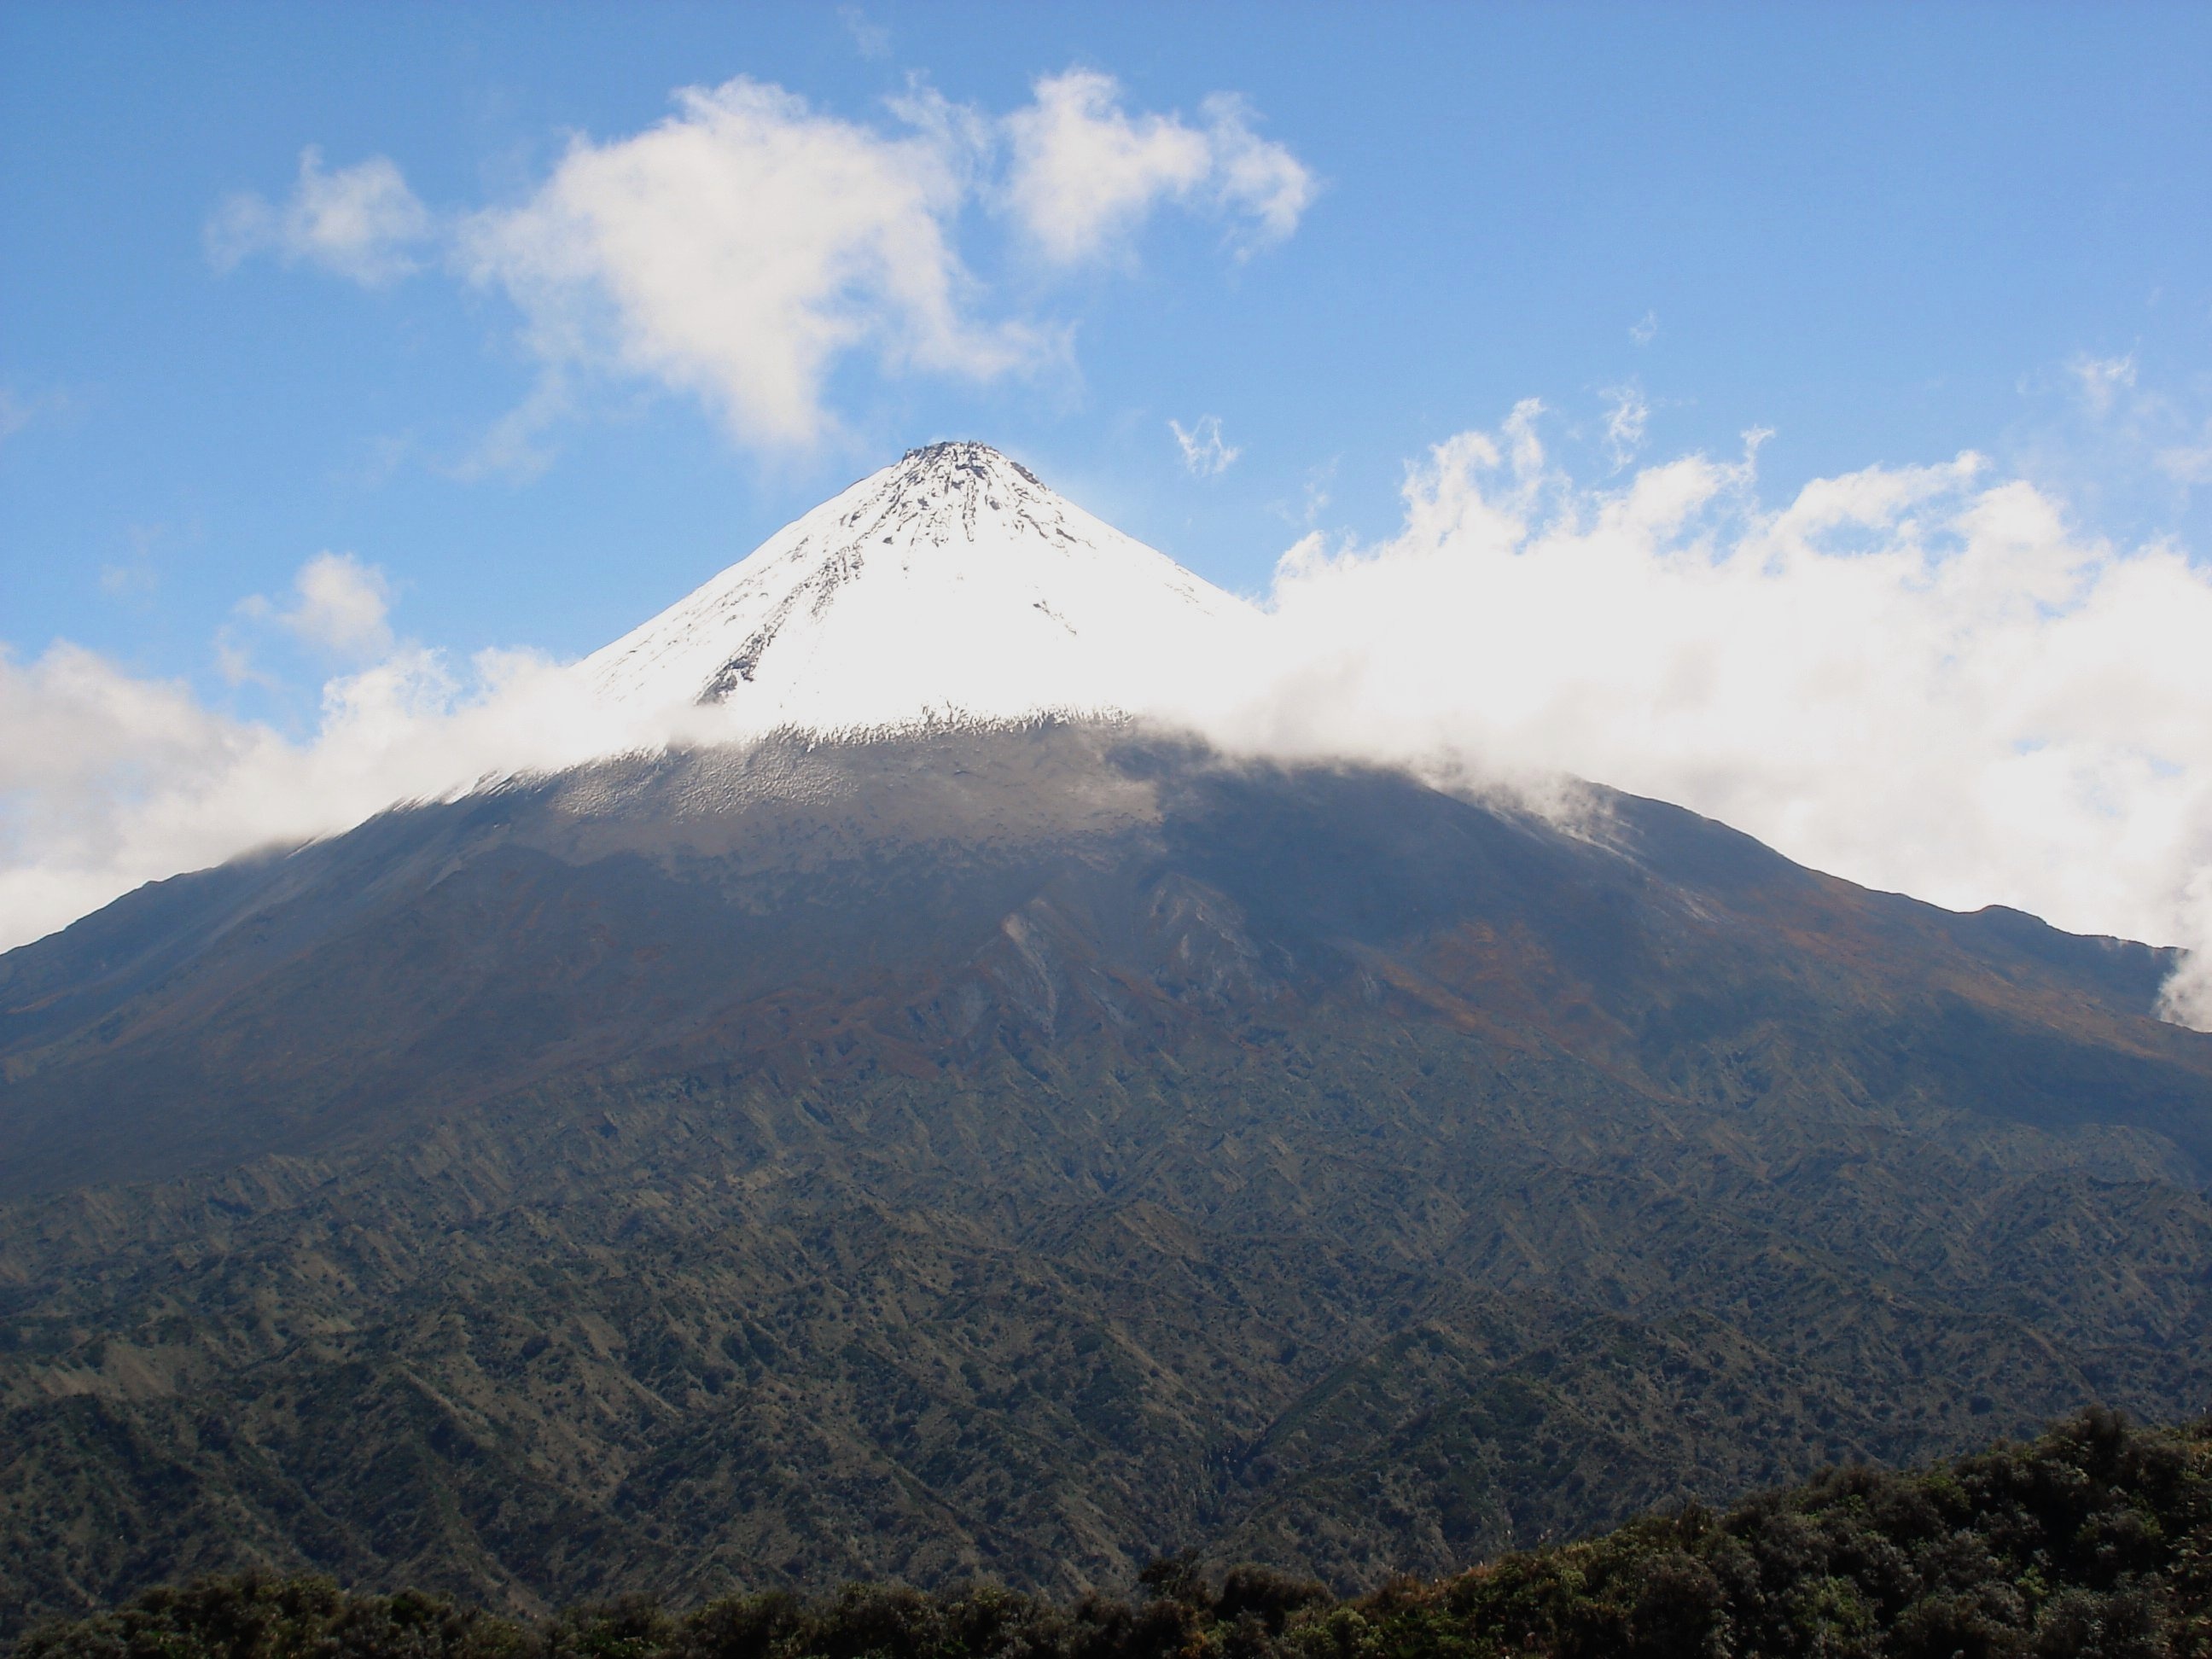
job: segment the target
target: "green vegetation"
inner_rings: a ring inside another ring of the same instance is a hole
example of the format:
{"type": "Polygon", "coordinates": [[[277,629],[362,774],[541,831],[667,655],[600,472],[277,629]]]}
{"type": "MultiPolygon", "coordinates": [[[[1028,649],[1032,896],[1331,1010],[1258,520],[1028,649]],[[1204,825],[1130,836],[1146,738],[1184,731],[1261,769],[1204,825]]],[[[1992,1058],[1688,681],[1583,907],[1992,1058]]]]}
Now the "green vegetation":
{"type": "Polygon", "coordinates": [[[991,1586],[933,1595],[902,1588],[858,1586],[813,1601],[780,1592],[720,1600],[678,1615],[642,1597],[580,1607],[532,1626],[417,1594],[349,1595],[322,1578],[227,1576],[143,1594],[120,1609],[36,1632],[18,1644],[15,1659],[1487,1659],[1487,1656],[1875,1656],[2132,1659],[2212,1653],[2212,1419],[2180,1431],[2133,1431],[2118,1414],[2093,1409],[2043,1435],[1910,1474],[1847,1468],[1717,1513],[1698,1508],[1646,1517],[1589,1541],[1514,1554],[1437,1582],[1400,1579],[1366,1596],[1340,1601],[1316,1583],[1241,1566],[1211,1582],[1188,1555],[1153,1563],[1137,1605],[1092,1595],[1071,1608],[991,1586]]]}
{"type": "Polygon", "coordinates": [[[720,1082],[556,1090],[353,1160],[264,1164],[185,1185],[68,1196],[0,1220],[21,1275],[0,1285],[0,1641],[157,1584],[252,1569],[420,1588],[520,1618],[631,1590],[692,1606],[734,1584],[817,1595],[848,1581],[899,1581],[934,1591],[985,1578],[1065,1601],[1091,1587],[1126,1594],[1153,1556],[1194,1544],[1208,1572],[1261,1559],[1348,1594],[1614,1528],[1638,1512],[1718,1504],[1853,1462],[1904,1468],[2027,1432],[2090,1398],[2168,1423],[2203,1410],[2212,1357],[2212,1205],[2172,1183],[2035,1167],[2037,1138],[1977,1128],[1881,1138],[1856,1123],[1808,1126],[1801,1098],[1751,1109],[1654,1108],[1555,1065],[1486,1075],[1473,1045],[1320,1019],[1244,1059],[1185,1045],[1176,1091],[1053,1055],[1037,1078],[872,1083],[801,1098],[720,1082]]]}
{"type": "Polygon", "coordinates": [[[154,888],[0,963],[0,1643],[157,1586],[247,1571],[418,1589],[521,1621],[627,1592],[695,1607],[735,1586],[818,1596],[849,1582],[1132,1595],[1146,1562],[1187,1546],[1206,1577],[1259,1560],[1350,1597],[1856,1464],[1904,1468],[2027,1433],[2091,1400],[2163,1424],[2205,1410],[2212,1353],[2212,1039],[2147,1017],[2170,957],[1999,913],[1960,917],[1817,876],[1722,828],[1656,804],[1594,793],[1585,834],[1377,773],[1235,768],[1085,729],[660,757],[399,812],[313,848],[154,888]]]}

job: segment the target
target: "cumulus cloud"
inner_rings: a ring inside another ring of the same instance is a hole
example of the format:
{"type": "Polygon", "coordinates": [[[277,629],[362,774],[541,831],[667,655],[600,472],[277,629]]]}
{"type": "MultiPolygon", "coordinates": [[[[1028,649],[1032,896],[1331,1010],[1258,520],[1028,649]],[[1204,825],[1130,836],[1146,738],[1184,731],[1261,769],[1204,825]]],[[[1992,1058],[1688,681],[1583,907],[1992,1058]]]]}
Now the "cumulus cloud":
{"type": "Polygon", "coordinates": [[[1224,443],[1218,416],[1209,415],[1200,417],[1188,431],[1179,422],[1170,419],[1168,423],[1187,470],[1198,477],[1218,476],[1240,458],[1241,449],[1224,443]]]}
{"type": "Polygon", "coordinates": [[[1047,343],[1031,330],[969,321],[964,301],[973,284],[953,249],[948,228],[968,189],[960,155],[940,132],[890,134],[819,113],[783,89],[742,79],[678,94],[677,114],[645,133],[603,143],[576,138],[547,183],[522,205],[477,214],[463,230],[463,258],[476,280],[506,290],[526,317],[528,343],[547,362],[615,367],[703,397],[743,441],[790,445],[816,439],[824,421],[820,390],[832,360],[866,343],[895,363],[986,378],[1038,362],[1047,343]]]}
{"type": "MultiPolygon", "coordinates": [[[[471,283],[511,299],[542,375],[530,399],[452,470],[459,477],[527,476],[547,459],[542,437],[594,374],[641,378],[703,401],[743,445],[805,447],[834,426],[824,391],[839,362],[865,354],[892,373],[916,371],[983,380],[1056,366],[1067,356],[1066,328],[985,313],[985,294],[959,247],[970,208],[989,206],[1058,265],[1115,254],[1163,204],[1218,216],[1239,228],[1239,253],[1291,234],[1314,192],[1313,175],[1283,144],[1260,137],[1243,101],[1223,94],[1203,102],[1200,120],[1127,110],[1118,82],[1088,70],[1040,79],[1029,105],[997,117],[918,87],[887,102],[887,119],[860,122],[823,112],[782,88],[744,78],[677,92],[672,115],[645,131],[601,140],[575,136],[549,177],[518,201],[457,215],[434,215],[381,155],[333,173],[310,148],[285,203],[243,193],[225,200],[206,226],[207,252],[220,270],[262,252],[377,284],[416,270],[432,252],[471,283]]],[[[845,21],[866,49],[888,39],[849,7],[845,21]]]]}
{"type": "Polygon", "coordinates": [[[220,205],[204,229],[209,261],[220,271],[228,272],[250,256],[270,252],[287,264],[308,263],[368,286],[381,285],[420,269],[416,255],[436,232],[434,217],[408,186],[398,167],[386,157],[374,155],[350,167],[326,172],[319,149],[311,146],[301,152],[299,175],[290,197],[280,205],[252,192],[234,194],[220,205]]]}
{"type": "Polygon", "coordinates": [[[1093,259],[1115,249],[1129,232],[1164,201],[1198,205],[1238,221],[1258,240],[1279,240],[1292,233],[1316,192],[1315,177],[1285,146],[1258,137],[1243,100],[1224,94],[1208,99],[1200,108],[1204,124],[1194,126],[1177,114],[1128,114],[1118,81],[1097,71],[1077,70],[1036,82],[1033,103],[1005,120],[1013,158],[1005,194],[1012,211],[1048,259],[1066,264],[1093,259]]]}
{"type": "MultiPolygon", "coordinates": [[[[1753,460],[1691,457],[1641,469],[1616,489],[1579,486],[1548,462],[1536,405],[1524,405],[1496,432],[1460,434],[1409,473],[1401,532],[1376,546],[1334,546],[1310,535],[1285,556],[1275,589],[1273,667],[1216,726],[1252,746],[1404,759],[1455,754],[1491,771],[1576,775],[1689,805],[1745,830],[1814,866],[1960,908],[2014,904],[2068,927],[2212,949],[2211,573],[2164,543],[2124,550],[2072,529],[2057,501],[1967,453],[1939,466],[1882,468],[1814,482],[1779,508],[1760,504],[1753,460]]],[[[2202,969],[2176,987],[2177,1012],[2212,1025],[2202,969]]]]}
{"type": "MultiPolygon", "coordinates": [[[[358,663],[390,654],[395,641],[388,621],[392,587],[383,571],[349,554],[325,551],[308,559],[295,574],[293,600],[288,607],[257,593],[238,603],[235,614],[246,622],[274,624],[322,655],[358,663]]],[[[217,633],[215,646],[219,673],[227,684],[275,685],[277,682],[258,667],[239,627],[228,625],[217,633]]]]}
{"type": "Polygon", "coordinates": [[[295,577],[296,604],[289,610],[277,613],[277,621],[303,641],[337,655],[366,657],[387,652],[392,641],[389,623],[390,583],[380,569],[363,563],[350,554],[325,551],[307,561],[295,577]]]}

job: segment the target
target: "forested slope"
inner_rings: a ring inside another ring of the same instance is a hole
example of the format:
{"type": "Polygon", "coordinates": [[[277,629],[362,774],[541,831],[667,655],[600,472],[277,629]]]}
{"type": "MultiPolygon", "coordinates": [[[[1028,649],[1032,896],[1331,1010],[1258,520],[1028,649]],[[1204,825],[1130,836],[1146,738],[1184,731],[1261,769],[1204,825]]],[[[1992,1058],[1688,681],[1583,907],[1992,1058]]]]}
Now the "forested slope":
{"type": "Polygon", "coordinates": [[[520,1623],[419,1594],[347,1595],[325,1579],[218,1578],[144,1594],[122,1608],[37,1632],[17,1646],[18,1659],[1505,1659],[1507,1654],[1595,1659],[1739,1655],[1778,1658],[2162,1659],[2212,1652],[2212,1429],[2136,1432],[2112,1413],[2092,1410],[2040,1437],[1905,1474],[1848,1468],[1728,1507],[1650,1516],[1601,1537],[1503,1558],[1439,1580],[1396,1579],[1369,1595],[1340,1601],[1320,1584],[1246,1566],[1210,1577],[1185,1557],[1151,1564],[1136,1603],[1093,1595],[1070,1606],[990,1587],[933,1594],[860,1585],[809,1601],[779,1593],[720,1600],[680,1613],[635,1596],[520,1623]]]}
{"type": "Polygon", "coordinates": [[[2155,1422],[2203,1412],[2212,1368],[2212,1039],[2150,1017],[2169,955],[2000,913],[1961,917],[1819,875],[1692,814],[1595,790],[1567,817],[1374,769],[1249,766],[1139,732],[1043,724],[1029,729],[643,758],[394,813],[344,837],[143,892],[0,966],[0,1604],[13,1627],[199,1572],[256,1567],[455,1594],[521,1617],[629,1588],[686,1602],[727,1589],[993,1578],[1037,1594],[1127,1593],[1146,1560],[1183,1547],[1319,1577],[1340,1594],[1583,1534],[1670,1503],[1720,1504],[1832,1463],[1924,1461],[2103,1401],[2155,1422]]]}

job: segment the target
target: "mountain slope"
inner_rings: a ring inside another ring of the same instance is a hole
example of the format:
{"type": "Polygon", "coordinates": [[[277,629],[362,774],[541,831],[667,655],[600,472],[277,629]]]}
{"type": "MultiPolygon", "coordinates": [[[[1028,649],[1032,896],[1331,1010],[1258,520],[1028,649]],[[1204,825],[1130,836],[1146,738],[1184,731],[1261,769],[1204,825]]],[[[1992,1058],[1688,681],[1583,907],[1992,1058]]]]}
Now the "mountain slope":
{"type": "Polygon", "coordinates": [[[2029,1425],[2094,1396],[2165,1418],[2202,1407],[2212,1287],[2212,1039],[2148,1018],[2165,953],[2058,934],[2008,912],[1961,917],[1820,876],[1676,808],[1594,791],[1576,828],[1376,770],[1240,765],[1127,726],[1047,724],[670,754],[404,811],[293,854],[163,884],[0,963],[1,1385],[8,1407],[0,1566],[22,1604],[60,1607],[192,1567],[254,1559],[464,1588],[524,1607],[642,1583],[675,1595],[859,1576],[1121,1585],[1152,1553],[1191,1541],[1357,1583],[1588,1528],[1645,1504],[1732,1492],[1850,1455],[1902,1460],[2029,1425]]]}
{"type": "Polygon", "coordinates": [[[335,841],[148,890],[58,937],[0,958],[0,1192],[165,1174],[198,1156],[313,1149],[375,1133],[386,1113],[477,1098],[553,1072],[693,1054],[772,1064],[836,1030],[929,1066],[994,1042],[1172,1044],[1236,1008],[1292,1012],[1351,1003],[1576,1057],[1637,1088],[1757,1097],[1747,1050],[1810,1037],[1847,1047],[1860,1099],[1933,1091],[2039,1127],[2126,1126],[2199,1176],[2212,1169],[2212,1129],[2199,1112],[2212,1042],[2147,1017],[2172,952],[2067,937],[2006,911],[1965,919],[1806,872],[1735,833],[1655,803],[1594,793],[1589,833],[1572,835],[1523,811],[1457,799],[1389,773],[1240,767],[1121,729],[1054,726],[829,746],[794,743],[620,762],[385,817],[335,841]]]}
{"type": "Polygon", "coordinates": [[[339,836],[149,886],[0,964],[0,1620],[70,1608],[203,1567],[317,1565],[366,1583],[416,1580],[526,1610],[629,1587],[680,1596],[857,1577],[1124,1588],[1146,1558],[1185,1543],[1363,1585],[1856,1458],[1919,1458],[2103,1399],[2159,1419],[2200,1410],[2212,1364],[2212,1038],[2151,1018],[2173,953],[1861,890],[1677,808],[1589,787],[1564,816],[1370,768],[1240,763],[1141,720],[1041,717],[1038,709],[1172,709],[1209,672],[1233,672],[1253,614],[975,445],[913,452],[574,672],[604,707],[754,742],[668,747],[395,810],[339,836]]]}

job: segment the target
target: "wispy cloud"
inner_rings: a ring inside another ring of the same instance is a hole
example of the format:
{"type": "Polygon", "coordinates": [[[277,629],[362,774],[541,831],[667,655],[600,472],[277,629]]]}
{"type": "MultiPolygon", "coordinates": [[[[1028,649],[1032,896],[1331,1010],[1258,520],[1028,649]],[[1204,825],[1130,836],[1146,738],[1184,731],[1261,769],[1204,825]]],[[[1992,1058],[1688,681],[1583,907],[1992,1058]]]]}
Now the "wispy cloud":
{"type": "Polygon", "coordinates": [[[1607,399],[1605,418],[1606,444],[1616,471],[1626,467],[1643,447],[1650,412],[1649,403],[1639,386],[1632,382],[1606,389],[1600,394],[1607,399]]]}
{"type": "Polygon", "coordinates": [[[1202,477],[1219,475],[1238,459],[1242,450],[1224,442],[1220,421],[1218,416],[1208,415],[1200,417],[1188,431],[1177,420],[1171,419],[1167,422],[1178,447],[1186,469],[1194,476],[1202,477]]]}
{"type": "Polygon", "coordinates": [[[2173,482],[2187,488],[2212,483],[2212,422],[2209,422],[2195,441],[2169,445],[2159,449],[2154,458],[2155,466],[2173,482]]]}
{"type": "Polygon", "coordinates": [[[391,584],[382,571],[348,553],[324,551],[306,561],[295,577],[295,604],[276,615],[279,623],[310,646],[345,658],[368,659],[388,652],[393,641],[389,623],[391,584]]]}
{"type": "Polygon", "coordinates": [[[82,395],[61,388],[52,388],[41,392],[26,393],[11,386],[0,384],[0,445],[4,445],[35,427],[58,422],[65,422],[83,414],[82,395]]]}
{"type": "Polygon", "coordinates": [[[544,367],[534,386],[524,400],[494,422],[460,459],[441,469],[450,477],[470,483],[499,477],[514,483],[524,483],[542,475],[552,463],[556,452],[548,434],[573,410],[574,402],[568,375],[558,364],[544,367]]]}
{"type": "Polygon", "coordinates": [[[1634,343],[1640,346],[1649,344],[1656,336],[1660,329],[1655,311],[1647,311],[1644,317],[1630,327],[1629,333],[1634,343]]]}
{"type": "Polygon", "coordinates": [[[160,525],[134,525],[126,532],[130,551],[122,560],[103,563],[99,573],[99,584],[102,593],[112,599],[130,602],[143,602],[160,586],[160,572],[155,558],[157,548],[166,537],[167,527],[160,525]]]}
{"type": "Polygon", "coordinates": [[[2116,356],[2084,351],[2021,378],[2021,411],[2002,447],[2008,464],[2102,520],[2148,514],[2169,523],[2187,517],[2191,494],[2212,482],[2212,386],[2136,349],[2116,356]]]}
{"type": "Polygon", "coordinates": [[[381,285],[421,269],[417,255],[437,233],[434,217],[408,186],[398,167],[387,157],[375,156],[336,172],[325,171],[319,149],[309,146],[301,155],[298,178],[290,196],[279,205],[250,191],[231,195],[212,214],[204,231],[207,257],[218,271],[229,272],[251,256],[270,252],[287,264],[307,263],[368,286],[381,285]]]}
{"type": "Polygon", "coordinates": [[[343,830],[399,799],[436,795],[465,787],[485,771],[568,764],[627,739],[587,704],[565,702],[569,682],[544,660],[525,653],[487,653],[457,668],[440,654],[402,644],[374,665],[328,681],[314,736],[295,742],[264,723],[232,719],[206,707],[185,684],[139,678],[101,655],[64,641],[25,663],[0,650],[0,949],[48,932],[146,880],[213,864],[251,848],[343,830]]]}
{"type": "Polygon", "coordinates": [[[102,592],[111,598],[121,599],[140,599],[150,595],[159,586],[158,574],[150,563],[142,559],[135,559],[127,562],[102,564],[99,576],[99,584],[102,592]]]}
{"type": "Polygon", "coordinates": [[[1270,505],[1269,512],[1295,527],[1311,532],[1331,502],[1331,489],[1341,457],[1334,457],[1308,471],[1303,482],[1302,498],[1296,507],[1279,501],[1270,505]]]}
{"type": "Polygon", "coordinates": [[[11,388],[0,386],[0,443],[3,443],[29,427],[33,418],[33,405],[18,397],[11,388]]]}
{"type": "Polygon", "coordinates": [[[2118,357],[2097,357],[2085,353],[2075,356],[2067,366],[2077,381],[2082,402],[2091,414],[2100,417],[2111,413],[2122,392],[2135,387],[2138,373],[2135,353],[2118,357]]]}
{"type": "Polygon", "coordinates": [[[840,22],[861,57],[871,61],[884,61],[891,56],[892,40],[890,27],[871,19],[860,6],[844,3],[836,9],[840,22]]]}

